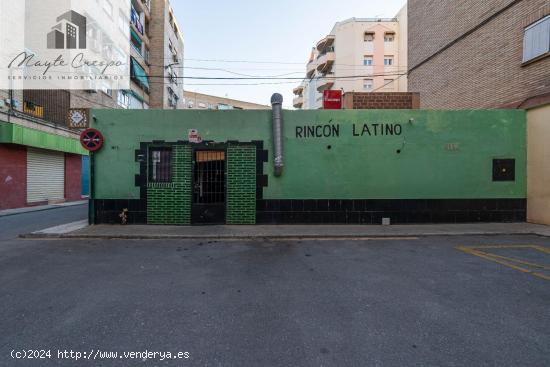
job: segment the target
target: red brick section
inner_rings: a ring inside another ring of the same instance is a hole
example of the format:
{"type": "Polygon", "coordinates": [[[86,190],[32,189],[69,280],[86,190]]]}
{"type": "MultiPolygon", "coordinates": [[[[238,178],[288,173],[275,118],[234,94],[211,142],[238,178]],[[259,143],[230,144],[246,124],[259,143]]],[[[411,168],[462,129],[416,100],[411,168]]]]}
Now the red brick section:
{"type": "Polygon", "coordinates": [[[27,152],[25,147],[14,145],[0,144],[0,209],[12,209],[26,206],[26,192],[27,188],[26,184],[27,160],[27,152]]]}
{"type": "Polygon", "coordinates": [[[66,201],[76,201],[81,200],[82,186],[82,157],[79,155],[65,154],[65,197],[66,201]]]}
{"type": "Polygon", "coordinates": [[[538,96],[550,93],[550,56],[524,65],[522,64],[524,27],[550,14],[550,4],[548,0],[524,0],[517,3],[513,0],[440,0],[436,1],[416,0],[408,0],[408,37],[409,63],[408,90],[421,93],[421,108],[434,109],[524,108],[526,103],[531,105],[539,100],[538,96]],[[434,54],[480,24],[482,26],[452,45],[447,49],[429,59],[434,54]],[[511,4],[515,4],[500,14],[498,12],[511,4]],[[491,21],[481,24],[492,15],[496,15],[491,21]]]}
{"type": "Polygon", "coordinates": [[[419,93],[394,92],[366,93],[350,92],[344,94],[344,105],[346,109],[418,109],[420,105],[420,97],[419,93]]]}

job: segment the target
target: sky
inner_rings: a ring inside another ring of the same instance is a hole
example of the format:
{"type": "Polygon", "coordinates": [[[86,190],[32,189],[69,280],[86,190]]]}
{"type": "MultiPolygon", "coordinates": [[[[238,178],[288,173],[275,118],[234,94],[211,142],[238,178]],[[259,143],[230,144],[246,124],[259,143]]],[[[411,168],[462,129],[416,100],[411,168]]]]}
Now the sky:
{"type": "MultiPolygon", "coordinates": [[[[170,0],[184,37],[184,77],[209,77],[226,78],[278,76],[297,78],[305,77],[306,66],[312,47],[330,32],[336,22],[351,18],[394,17],[405,4],[405,0],[316,0],[280,0],[276,1],[254,0],[170,0]]],[[[269,105],[271,95],[277,92],[283,95],[285,108],[292,108],[293,88],[300,84],[300,80],[202,80],[184,79],[185,90],[269,105]],[[237,84],[257,84],[259,83],[280,83],[264,85],[234,85],[237,84]]]]}

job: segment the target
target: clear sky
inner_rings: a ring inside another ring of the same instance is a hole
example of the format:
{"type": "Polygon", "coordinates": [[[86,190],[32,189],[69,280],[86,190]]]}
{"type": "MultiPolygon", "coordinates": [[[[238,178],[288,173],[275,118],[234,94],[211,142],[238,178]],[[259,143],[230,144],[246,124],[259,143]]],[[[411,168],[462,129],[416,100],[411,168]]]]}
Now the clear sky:
{"type": "MultiPolygon", "coordinates": [[[[280,0],[276,1],[254,0],[193,0],[170,0],[184,36],[185,48],[185,76],[203,77],[239,77],[239,73],[249,76],[283,76],[303,78],[311,49],[321,39],[329,33],[336,22],[354,17],[360,18],[373,17],[394,17],[404,4],[406,0],[280,0]],[[198,60],[210,60],[249,61],[247,62],[224,62],[196,61],[198,60]]],[[[268,104],[272,94],[276,92],[283,94],[285,108],[292,108],[292,90],[301,81],[245,80],[193,80],[185,79],[185,90],[210,94],[264,104],[268,104]],[[240,83],[245,84],[284,82],[286,84],[260,85],[227,85],[240,83]],[[215,85],[195,85],[197,84],[217,84],[215,85]]]]}

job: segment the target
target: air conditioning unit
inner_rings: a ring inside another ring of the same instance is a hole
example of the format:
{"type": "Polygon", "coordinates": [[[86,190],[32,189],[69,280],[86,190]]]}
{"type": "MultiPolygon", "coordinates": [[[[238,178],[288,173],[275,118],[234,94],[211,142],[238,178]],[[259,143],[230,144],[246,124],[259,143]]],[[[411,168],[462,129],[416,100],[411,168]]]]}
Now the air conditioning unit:
{"type": "Polygon", "coordinates": [[[21,104],[18,100],[14,99],[9,99],[9,98],[4,100],[6,106],[10,106],[15,109],[18,109],[21,105],[21,104]]]}

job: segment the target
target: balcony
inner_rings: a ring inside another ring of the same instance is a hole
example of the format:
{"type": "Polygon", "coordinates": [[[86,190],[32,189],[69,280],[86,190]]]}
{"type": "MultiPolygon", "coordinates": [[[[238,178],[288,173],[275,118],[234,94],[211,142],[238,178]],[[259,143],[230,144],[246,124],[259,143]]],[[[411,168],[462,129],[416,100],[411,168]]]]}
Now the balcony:
{"type": "Polygon", "coordinates": [[[302,96],[298,96],[293,99],[293,106],[296,108],[300,108],[303,106],[304,98],[302,96]]]}
{"type": "Polygon", "coordinates": [[[334,50],[328,49],[330,50],[323,54],[319,55],[317,59],[317,70],[322,73],[326,73],[330,72],[335,61],[335,54],[334,50]]]}
{"type": "Polygon", "coordinates": [[[302,95],[304,88],[304,84],[300,84],[299,86],[293,89],[293,92],[294,94],[299,96],[302,95]]]}
{"type": "Polygon", "coordinates": [[[132,8],[137,11],[136,12],[140,13],[142,12],[147,20],[151,20],[151,0],[132,0],[131,5],[132,3],[132,8]]]}
{"type": "Polygon", "coordinates": [[[334,46],[333,45],[335,40],[335,36],[333,35],[329,35],[317,43],[317,50],[321,53],[323,53],[324,52],[326,48],[334,46]]]}
{"type": "Polygon", "coordinates": [[[317,90],[318,92],[322,92],[325,90],[332,88],[332,87],[334,84],[334,79],[330,78],[319,78],[317,82],[317,90]]]}
{"type": "Polygon", "coordinates": [[[311,60],[307,65],[306,74],[307,78],[311,78],[314,74],[314,73],[317,68],[317,64],[318,66],[317,60],[311,60]]]}

